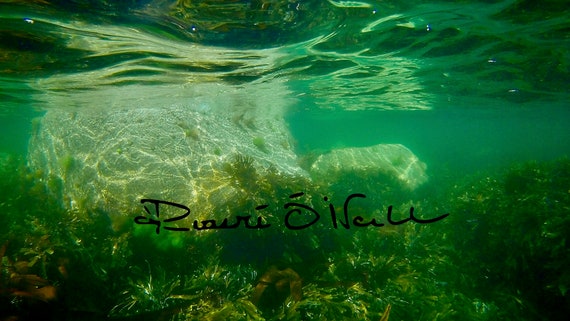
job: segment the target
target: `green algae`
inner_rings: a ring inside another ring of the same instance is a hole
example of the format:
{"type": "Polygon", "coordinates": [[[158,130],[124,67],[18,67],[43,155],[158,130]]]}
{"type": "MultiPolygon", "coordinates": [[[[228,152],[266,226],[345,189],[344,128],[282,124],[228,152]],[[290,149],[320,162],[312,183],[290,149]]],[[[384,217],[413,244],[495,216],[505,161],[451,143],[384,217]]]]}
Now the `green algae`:
{"type": "MultiPolygon", "coordinates": [[[[515,164],[504,171],[469,176],[439,187],[437,194],[421,197],[417,194],[413,203],[419,213],[452,213],[446,220],[430,225],[412,225],[343,231],[320,229],[302,232],[275,230],[270,233],[247,231],[219,231],[194,237],[174,233],[157,235],[146,229],[135,227],[120,231],[113,231],[104,211],[82,213],[62,208],[60,200],[43,190],[34,173],[27,172],[22,160],[16,157],[3,157],[2,162],[0,188],[4,196],[1,235],[3,240],[9,240],[3,260],[2,279],[14,263],[27,265],[27,273],[40,276],[56,286],[60,295],[57,304],[70,311],[90,311],[94,314],[133,319],[162,315],[172,320],[289,320],[325,319],[330,320],[377,320],[389,304],[392,308],[390,319],[463,320],[533,320],[537,315],[552,320],[562,320],[567,313],[562,307],[569,289],[567,238],[570,233],[570,218],[566,215],[570,202],[570,163],[566,158],[555,162],[515,164]],[[298,302],[289,297],[275,306],[254,306],[251,299],[260,275],[273,263],[296,270],[303,280],[302,297],[298,302]],[[531,276],[542,275],[541,282],[534,282],[531,276]]],[[[319,189],[301,180],[293,182],[268,169],[257,168],[246,158],[237,157],[228,167],[245,185],[254,184],[243,176],[258,177],[257,192],[244,198],[243,204],[232,209],[242,213],[254,200],[280,203],[291,193],[303,188],[307,195],[319,195],[319,189]]],[[[54,312],[23,298],[12,300],[2,294],[0,306],[15,315],[23,315],[31,305],[48,314],[47,319],[56,319],[54,312]]],[[[409,201],[393,205],[399,214],[410,205],[409,201]]],[[[374,212],[371,208],[364,207],[359,210],[374,212]]]]}

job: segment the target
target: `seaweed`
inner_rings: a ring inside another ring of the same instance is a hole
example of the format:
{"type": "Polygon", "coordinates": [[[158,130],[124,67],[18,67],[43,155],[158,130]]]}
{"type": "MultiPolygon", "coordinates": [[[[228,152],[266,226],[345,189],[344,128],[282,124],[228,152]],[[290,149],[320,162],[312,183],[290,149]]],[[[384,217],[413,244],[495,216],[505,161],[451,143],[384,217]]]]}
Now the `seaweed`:
{"type": "MultiPolygon", "coordinates": [[[[412,195],[400,195],[394,190],[383,191],[378,197],[395,196],[394,210],[400,213],[413,204],[419,213],[451,212],[446,219],[431,225],[407,224],[398,226],[352,230],[324,228],[303,231],[273,230],[269,233],[248,230],[224,231],[193,237],[159,236],[166,239],[157,241],[155,235],[143,235],[133,227],[118,232],[110,228],[109,213],[86,209],[82,211],[66,209],[56,194],[48,191],[40,173],[28,172],[21,157],[3,156],[0,163],[0,189],[3,194],[0,237],[6,245],[1,248],[0,298],[1,316],[32,320],[39,313],[49,321],[84,313],[92,318],[188,320],[300,320],[316,319],[337,320],[566,320],[570,283],[568,241],[570,218],[567,214],[570,207],[570,160],[516,164],[500,172],[479,173],[448,181],[411,202],[412,195]],[[47,289],[36,292],[28,286],[31,282],[47,289]],[[265,304],[254,298],[262,287],[265,304]],[[276,287],[274,291],[264,286],[264,279],[276,287]]],[[[304,190],[308,206],[318,205],[323,190],[305,178],[292,178],[281,174],[274,168],[264,168],[248,157],[237,155],[223,167],[235,187],[252,190],[238,200],[231,212],[243,214],[260,204],[283,204],[291,194],[304,190]]],[[[371,183],[355,174],[329,193],[346,194],[340,187],[371,183]]],[[[354,212],[374,214],[381,209],[355,203],[354,212]]],[[[277,212],[262,213],[267,220],[279,218],[277,212]]],[[[215,210],[228,210],[222,205],[215,210]]]]}
{"type": "Polygon", "coordinates": [[[254,165],[254,158],[240,154],[236,154],[231,162],[225,163],[223,167],[226,172],[245,190],[251,190],[255,187],[257,180],[257,171],[254,165]]]}
{"type": "Polygon", "coordinates": [[[252,142],[255,147],[259,150],[265,153],[268,153],[269,151],[266,142],[264,138],[260,136],[257,136],[253,138],[252,142]]]}
{"type": "Polygon", "coordinates": [[[129,287],[121,293],[122,297],[121,302],[114,306],[110,312],[110,316],[127,316],[156,311],[165,310],[174,306],[176,300],[182,297],[175,294],[176,289],[180,287],[180,280],[177,278],[169,279],[166,271],[160,268],[155,269],[154,274],[149,263],[147,261],[148,267],[147,273],[133,271],[132,273],[140,276],[135,278],[131,277],[128,278],[129,287]]]}

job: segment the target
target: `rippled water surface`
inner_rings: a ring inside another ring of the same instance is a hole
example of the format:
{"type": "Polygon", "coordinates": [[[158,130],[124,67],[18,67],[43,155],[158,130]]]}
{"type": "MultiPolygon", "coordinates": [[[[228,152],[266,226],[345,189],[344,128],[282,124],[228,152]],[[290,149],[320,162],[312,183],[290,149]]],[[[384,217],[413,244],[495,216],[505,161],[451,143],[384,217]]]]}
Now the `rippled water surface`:
{"type": "MultiPolygon", "coordinates": [[[[13,143],[19,145],[27,139],[21,130],[9,128],[13,121],[50,109],[133,108],[132,100],[148,106],[183,104],[185,99],[200,95],[209,101],[208,92],[194,93],[194,84],[218,83],[238,88],[260,83],[283,83],[290,91],[284,99],[297,99],[288,109],[291,129],[298,141],[298,151],[342,145],[352,146],[402,141],[434,161],[441,162],[429,150],[453,150],[461,163],[473,159],[493,162],[498,158],[554,157],[569,147],[567,125],[568,46],[566,9],[562,2],[548,2],[540,6],[527,1],[419,2],[273,1],[201,1],[197,2],[137,1],[115,4],[96,1],[57,1],[27,4],[3,3],[2,26],[2,78],[3,114],[9,133],[23,139],[13,143]]],[[[8,140],[3,141],[6,148],[18,149],[8,140]]]]}

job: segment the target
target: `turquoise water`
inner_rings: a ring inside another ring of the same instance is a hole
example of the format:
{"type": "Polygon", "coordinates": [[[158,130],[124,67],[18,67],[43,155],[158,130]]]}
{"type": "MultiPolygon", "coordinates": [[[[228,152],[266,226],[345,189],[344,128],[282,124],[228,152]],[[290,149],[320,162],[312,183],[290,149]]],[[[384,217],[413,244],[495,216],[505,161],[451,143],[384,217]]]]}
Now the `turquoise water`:
{"type": "Polygon", "coordinates": [[[0,3],[0,145],[1,239],[0,319],[37,320],[495,320],[563,320],[568,315],[570,276],[567,271],[570,197],[570,99],[569,12],[565,1],[271,1],[13,1],[0,3]]]}

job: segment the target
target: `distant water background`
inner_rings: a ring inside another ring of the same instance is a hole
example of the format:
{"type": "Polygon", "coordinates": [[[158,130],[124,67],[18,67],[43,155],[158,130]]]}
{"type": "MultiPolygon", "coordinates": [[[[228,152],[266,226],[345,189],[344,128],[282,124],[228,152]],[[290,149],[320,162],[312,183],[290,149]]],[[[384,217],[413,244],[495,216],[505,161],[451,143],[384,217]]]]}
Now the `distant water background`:
{"type": "Polygon", "coordinates": [[[285,82],[296,102],[288,112],[287,120],[296,141],[296,150],[300,155],[348,146],[367,146],[382,143],[401,143],[409,148],[428,164],[430,174],[439,167],[448,170],[476,170],[530,159],[545,160],[567,155],[570,150],[569,72],[570,52],[568,8],[565,1],[332,1],[204,1],[198,2],[150,1],[14,1],[1,3],[0,66],[0,150],[25,154],[33,118],[52,108],[75,110],[92,107],[100,99],[99,108],[118,108],[140,104],[180,104],[183,99],[166,93],[161,98],[159,88],[189,88],[195,83],[221,82],[241,87],[254,83],[285,82]],[[129,93],[105,98],[98,93],[103,89],[129,93]]]}

